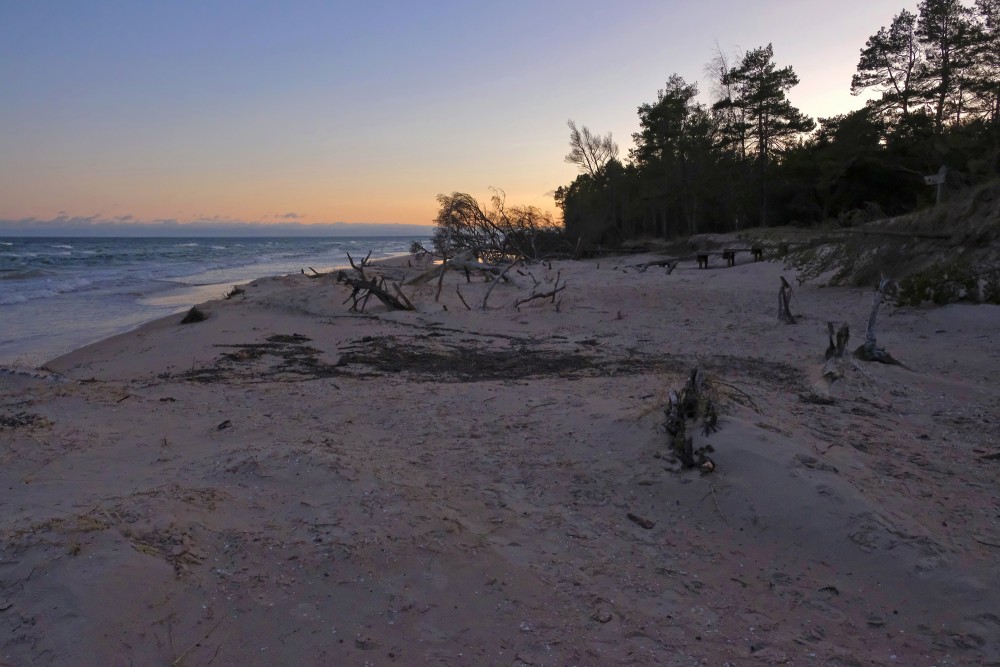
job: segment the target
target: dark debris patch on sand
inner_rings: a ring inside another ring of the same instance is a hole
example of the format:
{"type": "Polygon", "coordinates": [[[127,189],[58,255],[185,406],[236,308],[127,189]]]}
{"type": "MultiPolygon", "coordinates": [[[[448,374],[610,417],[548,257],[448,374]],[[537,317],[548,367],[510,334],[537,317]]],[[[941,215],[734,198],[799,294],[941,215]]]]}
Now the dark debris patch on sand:
{"type": "Polygon", "coordinates": [[[44,424],[46,419],[40,415],[21,411],[16,413],[0,414],[0,430],[10,430],[44,424]]]}
{"type": "MultiPolygon", "coordinates": [[[[472,382],[544,377],[592,376],[619,373],[634,374],[651,365],[638,358],[615,359],[569,351],[544,349],[527,340],[515,340],[506,348],[486,348],[469,339],[439,344],[429,344],[415,338],[390,336],[368,338],[349,348],[341,357],[341,370],[346,375],[377,376],[404,372],[412,381],[459,382],[472,382]]],[[[651,360],[654,367],[678,363],[669,357],[651,360]]]]}
{"type": "Polygon", "coordinates": [[[202,383],[253,382],[284,382],[331,378],[374,379],[401,374],[413,382],[481,382],[550,377],[572,378],[663,373],[687,373],[694,363],[720,376],[750,378],[756,382],[788,388],[803,387],[805,380],[801,371],[787,364],[760,359],[716,355],[694,359],[687,355],[603,349],[586,341],[574,343],[560,337],[541,339],[507,336],[501,340],[435,331],[430,334],[365,336],[345,343],[329,357],[336,357],[334,364],[323,360],[324,351],[310,345],[312,339],[298,334],[270,336],[262,343],[219,345],[226,350],[210,365],[190,369],[171,377],[202,383]]]}
{"type": "Polygon", "coordinates": [[[174,376],[167,375],[161,379],[173,377],[203,383],[268,381],[275,382],[327,378],[339,375],[335,366],[321,360],[322,351],[306,344],[312,339],[299,334],[270,336],[262,343],[219,345],[220,348],[231,350],[220,355],[211,366],[194,368],[174,376]]]}

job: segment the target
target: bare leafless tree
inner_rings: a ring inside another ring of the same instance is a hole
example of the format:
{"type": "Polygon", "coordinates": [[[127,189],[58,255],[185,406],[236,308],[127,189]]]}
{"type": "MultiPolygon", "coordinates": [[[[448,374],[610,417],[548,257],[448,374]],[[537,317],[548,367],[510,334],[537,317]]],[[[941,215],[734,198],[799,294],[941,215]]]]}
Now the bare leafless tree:
{"type": "Polygon", "coordinates": [[[577,165],[581,172],[596,177],[609,161],[616,159],[619,153],[619,146],[613,141],[611,132],[604,136],[595,135],[585,126],[578,128],[573,120],[569,120],[567,124],[571,131],[570,138],[571,152],[564,157],[566,162],[577,165]]]}
{"type": "Polygon", "coordinates": [[[724,143],[742,159],[746,159],[748,142],[747,133],[749,126],[744,109],[724,102],[733,99],[736,95],[733,84],[726,76],[732,68],[732,63],[742,61],[745,54],[741,49],[737,49],[731,54],[727,54],[716,41],[713,58],[704,66],[704,73],[709,83],[714,112],[717,116],[724,143]]]}
{"type": "Polygon", "coordinates": [[[449,195],[438,195],[438,201],[441,207],[435,220],[436,226],[433,236],[435,249],[439,255],[449,257],[464,251],[471,251],[482,260],[498,261],[511,256],[518,256],[527,259],[537,259],[540,253],[537,243],[539,234],[556,234],[561,229],[552,219],[550,214],[531,206],[507,206],[505,192],[492,188],[491,207],[487,210],[473,197],[465,193],[456,192],[449,195]]]}

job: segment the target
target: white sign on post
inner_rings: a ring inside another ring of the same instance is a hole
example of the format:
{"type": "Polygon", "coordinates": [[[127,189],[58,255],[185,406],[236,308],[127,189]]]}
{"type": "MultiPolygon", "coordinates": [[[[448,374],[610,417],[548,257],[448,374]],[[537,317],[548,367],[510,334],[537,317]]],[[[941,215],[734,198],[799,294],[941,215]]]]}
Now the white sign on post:
{"type": "Polygon", "coordinates": [[[946,166],[942,166],[936,175],[924,176],[925,185],[937,185],[937,190],[936,203],[940,204],[942,200],[943,187],[946,183],[947,172],[948,170],[946,166]]]}

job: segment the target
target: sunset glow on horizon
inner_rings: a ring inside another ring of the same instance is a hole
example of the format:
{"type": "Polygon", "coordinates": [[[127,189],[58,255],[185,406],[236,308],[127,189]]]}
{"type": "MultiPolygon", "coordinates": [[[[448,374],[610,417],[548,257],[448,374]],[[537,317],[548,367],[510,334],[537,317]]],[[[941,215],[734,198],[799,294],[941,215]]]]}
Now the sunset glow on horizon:
{"type": "Polygon", "coordinates": [[[625,159],[638,126],[637,106],[652,101],[671,73],[697,83],[708,101],[703,71],[718,43],[727,53],[773,43],[777,64],[793,66],[802,83],[790,92],[792,103],[814,118],[858,109],[863,101],[849,94],[850,79],[865,41],[902,9],[915,10],[916,2],[847,0],[835,6],[781,0],[767,3],[562,2],[489,4],[476,2],[270,3],[41,2],[0,2],[0,92],[0,221],[95,218],[128,224],[160,220],[253,222],[433,224],[438,194],[461,191],[486,200],[491,186],[505,190],[509,204],[533,205],[556,214],[551,192],[575,178],[575,167],[566,163],[569,118],[599,133],[612,132],[625,159]]]}

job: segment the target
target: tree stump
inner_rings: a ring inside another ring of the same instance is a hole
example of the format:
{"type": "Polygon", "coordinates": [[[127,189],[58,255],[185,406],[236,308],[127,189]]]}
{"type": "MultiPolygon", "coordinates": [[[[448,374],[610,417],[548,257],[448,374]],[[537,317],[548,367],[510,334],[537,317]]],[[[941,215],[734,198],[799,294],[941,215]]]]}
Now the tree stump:
{"type": "Polygon", "coordinates": [[[796,319],[790,312],[789,304],[792,292],[792,287],[782,275],[781,279],[781,286],[779,290],[778,311],[778,318],[783,320],[789,324],[796,324],[796,319]]]}
{"type": "Polygon", "coordinates": [[[829,345],[825,354],[825,359],[838,358],[843,358],[850,336],[849,327],[847,323],[843,323],[835,335],[834,322],[828,322],[829,345]]]}

